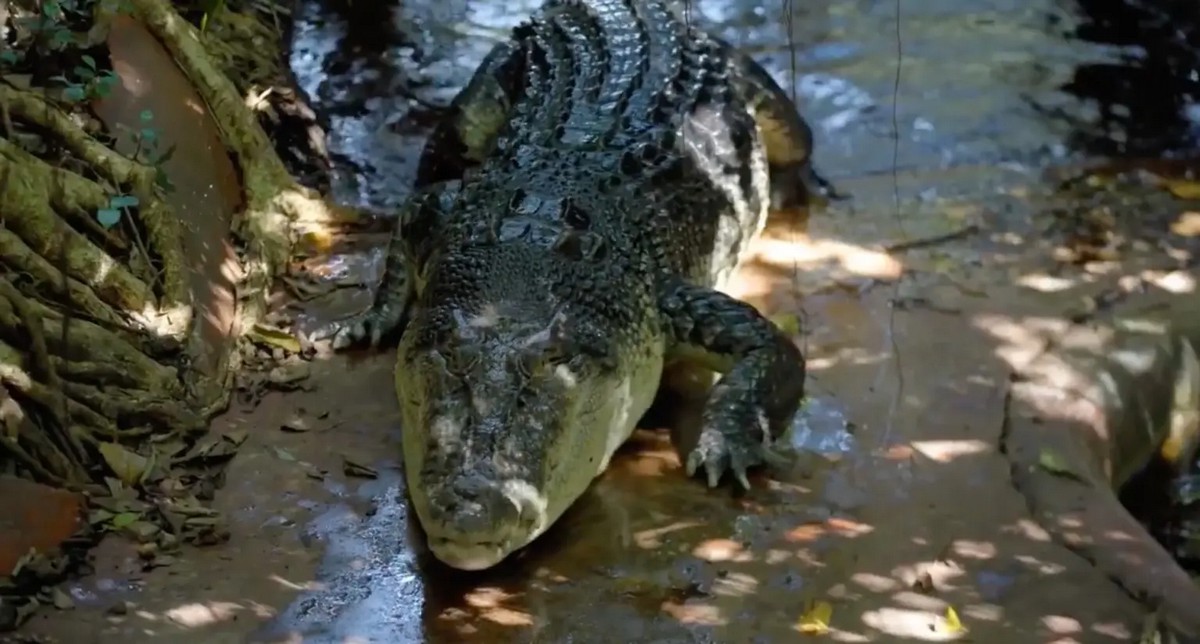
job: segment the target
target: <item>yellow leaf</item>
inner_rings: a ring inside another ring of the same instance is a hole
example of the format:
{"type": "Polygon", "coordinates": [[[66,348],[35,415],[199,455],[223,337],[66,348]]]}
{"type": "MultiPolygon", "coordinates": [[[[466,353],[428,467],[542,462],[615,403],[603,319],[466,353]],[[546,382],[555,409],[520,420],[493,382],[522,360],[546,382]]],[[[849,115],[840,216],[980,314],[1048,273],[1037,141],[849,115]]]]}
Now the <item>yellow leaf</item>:
{"type": "Polygon", "coordinates": [[[832,606],[827,602],[819,601],[812,604],[801,617],[798,626],[799,630],[803,633],[816,635],[825,633],[829,630],[829,626],[832,616],[832,606]]]}
{"type": "Polygon", "coordinates": [[[312,230],[304,233],[301,237],[301,243],[308,248],[314,251],[321,252],[325,252],[329,251],[333,244],[333,237],[328,231],[320,230],[312,230]]]}
{"type": "Polygon", "coordinates": [[[147,459],[114,443],[100,443],[99,450],[106,463],[121,482],[129,486],[136,485],[147,470],[149,463],[147,459]]]}
{"type": "Polygon", "coordinates": [[[252,341],[258,344],[263,344],[278,347],[293,353],[298,353],[302,350],[299,340],[294,336],[282,330],[270,327],[260,324],[255,324],[248,334],[252,341]]]}
{"type": "Polygon", "coordinates": [[[964,627],[959,617],[953,607],[947,606],[944,618],[944,627],[946,632],[951,633],[957,633],[963,631],[964,627]]]}
{"type": "Polygon", "coordinates": [[[1200,212],[1184,212],[1171,224],[1170,229],[1173,234],[1185,237],[1191,237],[1200,236],[1200,212]]]}
{"type": "Polygon", "coordinates": [[[782,330],[786,335],[799,335],[801,331],[800,322],[797,316],[793,314],[780,314],[770,318],[772,322],[782,330]]]}
{"type": "Polygon", "coordinates": [[[1183,181],[1171,181],[1166,184],[1168,190],[1177,198],[1189,200],[1200,200],[1200,182],[1181,180],[1183,181]]]}

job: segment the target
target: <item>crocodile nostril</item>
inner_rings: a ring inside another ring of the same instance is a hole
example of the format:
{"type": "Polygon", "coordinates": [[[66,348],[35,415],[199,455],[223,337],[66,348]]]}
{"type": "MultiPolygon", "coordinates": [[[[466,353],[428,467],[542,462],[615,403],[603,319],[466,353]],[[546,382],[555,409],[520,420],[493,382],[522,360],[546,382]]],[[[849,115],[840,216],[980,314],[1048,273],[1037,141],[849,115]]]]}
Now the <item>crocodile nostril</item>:
{"type": "Polygon", "coordinates": [[[430,498],[430,508],[434,522],[444,531],[444,536],[453,537],[472,542],[500,542],[505,540],[510,532],[519,526],[522,514],[520,505],[506,495],[497,484],[479,480],[462,479],[442,488],[430,498]]]}

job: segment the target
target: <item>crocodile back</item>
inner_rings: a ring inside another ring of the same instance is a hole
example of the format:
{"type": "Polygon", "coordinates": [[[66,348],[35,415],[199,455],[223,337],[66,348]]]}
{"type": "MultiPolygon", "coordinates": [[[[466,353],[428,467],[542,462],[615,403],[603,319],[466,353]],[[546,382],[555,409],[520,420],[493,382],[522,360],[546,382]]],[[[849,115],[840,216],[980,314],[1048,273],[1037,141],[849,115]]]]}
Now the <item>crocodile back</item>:
{"type": "Polygon", "coordinates": [[[519,238],[535,243],[551,243],[566,230],[588,235],[611,252],[605,255],[616,279],[635,274],[651,277],[676,274],[706,285],[720,285],[732,273],[748,242],[765,224],[768,185],[766,159],[752,111],[752,95],[727,47],[689,24],[662,0],[549,0],[529,21],[514,28],[515,55],[522,58],[520,83],[509,118],[498,134],[494,148],[463,193],[464,203],[485,205],[491,216],[473,213],[465,220],[487,224],[465,235],[491,243],[519,238]],[[639,265],[612,266],[625,260],[639,265]]]}

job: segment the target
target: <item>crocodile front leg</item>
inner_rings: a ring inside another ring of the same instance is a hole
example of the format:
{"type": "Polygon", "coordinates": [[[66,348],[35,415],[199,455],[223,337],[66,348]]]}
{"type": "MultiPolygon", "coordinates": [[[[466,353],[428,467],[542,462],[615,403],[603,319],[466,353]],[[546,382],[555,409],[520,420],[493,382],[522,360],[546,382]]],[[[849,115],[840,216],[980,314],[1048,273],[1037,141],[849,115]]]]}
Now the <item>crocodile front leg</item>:
{"type": "Polygon", "coordinates": [[[314,340],[331,339],[331,345],[336,350],[363,344],[375,348],[385,339],[392,340],[398,337],[403,330],[409,308],[416,293],[416,279],[428,255],[428,250],[438,235],[446,210],[451,207],[458,193],[459,182],[445,182],[431,187],[411,197],[399,213],[388,247],[382,279],[376,291],[372,305],[362,313],[330,323],[311,334],[314,340]]]}
{"type": "Polygon", "coordinates": [[[730,471],[743,488],[749,489],[746,471],[750,467],[770,462],[779,462],[782,458],[768,450],[771,442],[783,433],[798,408],[804,394],[805,362],[799,350],[785,334],[749,304],[711,289],[674,279],[663,291],[660,306],[670,326],[674,343],[671,357],[700,362],[724,375],[714,384],[703,412],[699,441],[686,460],[687,473],[691,477],[703,464],[709,487],[716,487],[723,473],[730,471]]]}

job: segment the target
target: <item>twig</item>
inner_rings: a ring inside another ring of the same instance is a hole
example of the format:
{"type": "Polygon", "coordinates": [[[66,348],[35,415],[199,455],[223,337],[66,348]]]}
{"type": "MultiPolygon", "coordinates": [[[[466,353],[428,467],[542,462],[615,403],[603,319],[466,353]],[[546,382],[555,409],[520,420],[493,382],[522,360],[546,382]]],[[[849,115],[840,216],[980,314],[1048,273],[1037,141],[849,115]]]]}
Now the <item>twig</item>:
{"type": "Polygon", "coordinates": [[[884,245],[882,249],[887,252],[894,253],[929,247],[962,239],[971,236],[979,231],[979,226],[971,224],[951,232],[933,236],[904,240],[884,245]]]}

